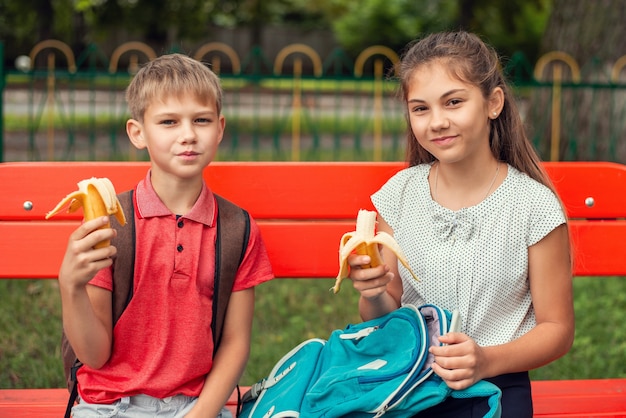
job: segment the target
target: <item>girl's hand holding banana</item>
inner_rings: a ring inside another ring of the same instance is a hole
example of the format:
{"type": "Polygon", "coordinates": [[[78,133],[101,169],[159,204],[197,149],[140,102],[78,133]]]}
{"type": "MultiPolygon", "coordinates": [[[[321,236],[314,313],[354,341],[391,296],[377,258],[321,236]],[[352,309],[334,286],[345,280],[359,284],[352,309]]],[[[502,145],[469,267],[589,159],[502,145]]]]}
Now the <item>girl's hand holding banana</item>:
{"type": "Polygon", "coordinates": [[[363,268],[374,267],[384,264],[378,245],[380,244],[392,250],[396,255],[401,264],[408,270],[415,280],[419,280],[410,267],[400,247],[392,236],[382,231],[376,233],[376,211],[360,210],[357,217],[356,226],[356,230],[343,235],[340,242],[339,255],[339,261],[340,269],[333,288],[334,293],[339,292],[341,283],[344,278],[348,277],[350,266],[348,262],[348,257],[354,252],[361,255],[369,255],[371,260],[370,264],[366,266],[362,266],[363,268]]]}
{"type": "MultiPolygon", "coordinates": [[[[78,208],[83,207],[84,221],[89,221],[102,216],[107,216],[114,215],[121,226],[125,225],[126,221],[121,205],[118,199],[113,185],[108,178],[97,178],[94,177],[78,182],[78,190],[69,194],[57,204],[57,206],[48,213],[45,218],[47,219],[60,212],[61,209],[69,203],[68,212],[75,212],[78,208]]],[[[95,248],[103,248],[110,245],[110,239],[96,243],[95,248]]],[[[101,227],[104,228],[110,228],[110,222],[101,227]]]]}

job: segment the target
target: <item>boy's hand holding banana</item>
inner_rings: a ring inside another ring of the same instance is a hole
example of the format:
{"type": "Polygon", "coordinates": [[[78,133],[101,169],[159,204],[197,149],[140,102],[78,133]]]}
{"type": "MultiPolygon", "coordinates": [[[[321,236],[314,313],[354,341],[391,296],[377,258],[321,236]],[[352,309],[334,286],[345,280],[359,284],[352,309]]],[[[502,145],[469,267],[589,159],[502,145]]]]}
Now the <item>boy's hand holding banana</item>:
{"type": "Polygon", "coordinates": [[[384,263],[378,247],[379,243],[392,250],[396,255],[401,264],[408,270],[415,280],[420,280],[412,271],[400,247],[392,236],[382,231],[376,233],[376,211],[359,210],[356,223],[356,230],[343,235],[340,242],[339,257],[340,270],[333,288],[334,293],[339,292],[342,280],[348,276],[350,268],[348,258],[352,252],[362,255],[369,255],[371,260],[370,264],[362,267],[366,268],[376,267],[384,263]]]}
{"type": "MultiPolygon", "coordinates": [[[[57,213],[69,202],[68,212],[75,212],[78,208],[83,207],[84,219],[88,221],[103,216],[115,215],[121,226],[125,225],[126,221],[121,205],[118,199],[113,185],[108,178],[97,178],[94,177],[78,182],[78,190],[69,194],[58,203],[56,207],[46,214],[45,218],[48,219],[57,213]]],[[[110,245],[110,240],[104,240],[95,245],[95,248],[103,248],[110,245]]],[[[109,228],[111,223],[108,223],[101,228],[109,228]]]]}

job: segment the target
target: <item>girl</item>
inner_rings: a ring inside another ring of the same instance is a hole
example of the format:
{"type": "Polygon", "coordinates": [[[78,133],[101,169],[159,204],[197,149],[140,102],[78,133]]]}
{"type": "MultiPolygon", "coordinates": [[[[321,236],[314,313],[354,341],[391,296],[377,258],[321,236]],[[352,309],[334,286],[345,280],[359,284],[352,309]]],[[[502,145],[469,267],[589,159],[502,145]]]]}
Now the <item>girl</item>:
{"type": "MultiPolygon", "coordinates": [[[[574,333],[570,248],[565,212],[527,137],[511,92],[505,82],[496,52],[473,34],[459,32],[433,34],[413,44],[400,61],[398,72],[409,127],[407,154],[409,167],[394,176],[371,197],[378,212],[379,229],[393,234],[407,256],[412,268],[421,279],[418,283],[398,263],[394,254],[382,248],[385,265],[374,268],[358,268],[369,263],[369,256],[352,255],[350,259],[352,284],[360,292],[359,311],[364,320],[378,317],[404,304],[435,304],[449,310],[458,309],[462,317],[462,332],[449,334],[439,339],[446,345],[430,348],[435,360],[434,371],[453,389],[465,388],[482,379],[490,380],[502,389],[503,417],[532,417],[532,403],[528,370],[542,366],[564,355],[572,345],[574,333]]],[[[488,409],[482,400],[449,400],[416,416],[453,417],[482,416],[488,409]]]]}

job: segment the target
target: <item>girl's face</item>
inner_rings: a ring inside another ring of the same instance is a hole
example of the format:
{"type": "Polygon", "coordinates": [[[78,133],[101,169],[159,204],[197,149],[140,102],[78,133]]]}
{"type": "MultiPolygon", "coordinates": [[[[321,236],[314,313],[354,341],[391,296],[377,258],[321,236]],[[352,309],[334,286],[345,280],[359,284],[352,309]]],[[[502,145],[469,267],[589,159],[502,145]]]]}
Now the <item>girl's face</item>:
{"type": "Polygon", "coordinates": [[[412,131],[419,144],[442,163],[466,162],[470,160],[483,161],[491,155],[489,144],[490,118],[495,118],[494,113],[499,114],[502,108],[502,89],[496,88],[489,99],[485,99],[478,87],[460,80],[452,75],[442,63],[434,62],[423,65],[414,71],[408,83],[407,98],[408,113],[412,131]]]}

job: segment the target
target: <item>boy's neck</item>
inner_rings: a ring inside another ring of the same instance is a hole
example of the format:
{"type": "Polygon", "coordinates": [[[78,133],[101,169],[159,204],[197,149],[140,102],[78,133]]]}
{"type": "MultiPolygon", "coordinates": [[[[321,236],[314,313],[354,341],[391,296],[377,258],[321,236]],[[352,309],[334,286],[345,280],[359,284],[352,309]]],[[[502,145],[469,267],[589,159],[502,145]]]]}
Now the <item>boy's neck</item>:
{"type": "Polygon", "coordinates": [[[163,203],[173,214],[184,215],[190,211],[196,202],[201,193],[203,184],[202,179],[185,180],[169,181],[152,176],[151,181],[153,189],[163,203]]]}

